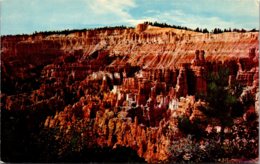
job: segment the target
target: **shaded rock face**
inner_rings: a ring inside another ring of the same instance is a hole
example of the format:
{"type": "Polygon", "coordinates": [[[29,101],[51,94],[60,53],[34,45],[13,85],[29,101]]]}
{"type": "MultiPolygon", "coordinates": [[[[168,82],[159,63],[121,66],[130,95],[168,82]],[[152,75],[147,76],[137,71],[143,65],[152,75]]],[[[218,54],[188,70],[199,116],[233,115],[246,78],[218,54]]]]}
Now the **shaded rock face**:
{"type": "MultiPolygon", "coordinates": [[[[252,94],[257,105],[260,99],[254,95],[259,94],[258,65],[258,33],[239,33],[205,34],[168,28],[163,29],[140,24],[136,29],[117,29],[95,30],[72,33],[68,35],[52,35],[46,36],[39,34],[31,36],[5,36],[1,38],[1,70],[2,81],[1,106],[3,110],[14,111],[25,110],[47,112],[39,124],[48,129],[58,128],[62,132],[70,134],[71,126],[76,125],[83,129],[84,122],[94,122],[91,126],[92,130],[87,132],[93,136],[93,143],[82,143],[90,146],[97,145],[103,147],[115,148],[119,146],[129,147],[148,162],[155,162],[167,160],[169,156],[168,148],[174,135],[180,132],[170,127],[176,127],[176,115],[188,115],[191,121],[196,118],[205,119],[204,115],[198,110],[198,103],[192,95],[199,94],[207,95],[207,77],[209,73],[216,73],[221,68],[228,69],[229,79],[227,85],[237,83],[246,88],[240,98],[251,96],[252,94]]],[[[88,138],[83,131],[80,137],[88,138]]]]}

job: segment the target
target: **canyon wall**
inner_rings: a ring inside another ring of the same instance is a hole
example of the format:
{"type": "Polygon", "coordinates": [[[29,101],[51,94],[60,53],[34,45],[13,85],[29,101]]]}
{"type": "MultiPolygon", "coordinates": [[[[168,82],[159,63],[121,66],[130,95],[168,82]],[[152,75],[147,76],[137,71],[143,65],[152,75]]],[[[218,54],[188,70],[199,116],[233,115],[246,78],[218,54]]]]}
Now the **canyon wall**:
{"type": "MultiPolygon", "coordinates": [[[[176,116],[186,115],[193,121],[195,117],[205,120],[205,116],[197,109],[202,103],[194,98],[196,94],[207,95],[208,76],[217,72],[222,69],[227,70],[228,74],[227,86],[238,84],[243,87],[242,99],[252,96],[255,102],[254,111],[259,112],[258,103],[259,85],[259,63],[258,32],[247,32],[243,33],[231,32],[219,34],[204,33],[168,28],[161,28],[140,24],[136,28],[91,30],[80,32],[71,33],[67,35],[56,34],[50,35],[39,34],[22,36],[2,36],[1,41],[1,70],[2,80],[1,107],[5,110],[13,111],[20,110],[46,110],[50,113],[44,120],[44,128],[58,128],[68,136],[72,130],[70,126],[77,125],[84,127],[84,123],[94,119],[92,130],[87,133],[94,136],[93,144],[114,148],[119,145],[130,147],[149,162],[155,162],[167,160],[169,156],[168,148],[173,137],[180,133],[177,128],[176,116]]],[[[83,131],[81,137],[87,138],[83,131]]]]}

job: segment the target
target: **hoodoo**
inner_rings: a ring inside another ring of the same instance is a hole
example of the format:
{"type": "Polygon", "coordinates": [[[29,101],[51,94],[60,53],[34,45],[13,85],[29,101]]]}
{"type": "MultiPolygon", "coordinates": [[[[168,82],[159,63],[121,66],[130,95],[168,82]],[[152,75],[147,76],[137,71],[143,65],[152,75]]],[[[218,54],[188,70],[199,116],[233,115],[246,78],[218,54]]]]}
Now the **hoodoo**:
{"type": "MultiPolygon", "coordinates": [[[[35,128],[39,136],[29,135],[23,137],[24,141],[29,143],[28,138],[33,140],[37,144],[44,143],[43,151],[48,154],[52,145],[56,148],[55,155],[44,159],[50,162],[69,159],[68,152],[78,153],[84,150],[104,149],[115,150],[120,147],[131,149],[147,162],[163,162],[185,158],[192,153],[191,159],[206,160],[213,159],[213,151],[218,148],[231,154],[235,152],[250,157],[255,158],[256,129],[256,122],[254,118],[258,117],[259,91],[258,85],[259,81],[259,49],[258,32],[226,32],[218,34],[197,32],[188,30],[167,27],[163,28],[145,24],[139,24],[134,28],[104,28],[93,30],[77,31],[66,34],[56,34],[38,33],[33,35],[1,36],[1,67],[2,87],[1,94],[2,124],[3,149],[2,157],[12,154],[7,145],[10,144],[15,151],[19,151],[16,145],[10,143],[16,139],[4,137],[15,134],[8,126],[12,124],[28,130],[20,133],[32,133],[35,128]],[[198,150],[197,154],[202,154],[204,159],[199,159],[194,152],[187,147],[187,151],[180,142],[178,151],[175,147],[178,141],[191,145],[198,150]],[[228,141],[241,144],[244,137],[247,141],[244,147],[240,149],[228,141]],[[24,116],[22,125],[15,124],[11,119],[24,116]],[[239,136],[238,129],[251,134],[239,136]],[[240,142],[236,141],[236,137],[243,137],[240,142]],[[252,152],[246,154],[244,149],[252,152]],[[190,135],[196,138],[191,140],[190,135]],[[15,115],[20,112],[25,114],[15,115]]],[[[214,159],[227,157],[219,152],[220,156],[214,159]]]]}

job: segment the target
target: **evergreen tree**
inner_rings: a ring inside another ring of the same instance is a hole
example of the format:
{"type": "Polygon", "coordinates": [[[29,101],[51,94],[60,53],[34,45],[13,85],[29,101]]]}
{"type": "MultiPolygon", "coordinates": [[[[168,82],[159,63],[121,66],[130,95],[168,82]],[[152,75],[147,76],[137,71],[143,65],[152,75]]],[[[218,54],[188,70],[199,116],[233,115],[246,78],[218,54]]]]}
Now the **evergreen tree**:
{"type": "Polygon", "coordinates": [[[205,30],[204,28],[202,32],[205,33],[209,33],[209,32],[205,27],[205,30]]]}

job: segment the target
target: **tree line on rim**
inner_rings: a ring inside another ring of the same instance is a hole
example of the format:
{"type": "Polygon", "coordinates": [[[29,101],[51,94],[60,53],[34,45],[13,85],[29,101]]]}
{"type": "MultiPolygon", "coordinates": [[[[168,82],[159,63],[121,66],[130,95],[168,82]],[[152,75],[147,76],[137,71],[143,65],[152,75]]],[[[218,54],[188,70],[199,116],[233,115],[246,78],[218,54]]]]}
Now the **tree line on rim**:
{"type": "MultiPolygon", "coordinates": [[[[132,28],[132,29],[135,27],[130,27],[122,25],[120,26],[108,26],[92,28],[76,29],[69,29],[61,30],[45,31],[37,31],[33,32],[32,36],[33,35],[37,35],[39,34],[47,36],[50,35],[57,34],[61,34],[68,35],[72,33],[79,32],[91,31],[95,30],[99,30],[116,29],[123,29],[132,28]]],[[[16,34],[18,35],[14,35],[17,36],[28,36],[32,34],[16,34]]],[[[11,35],[3,35],[6,36],[13,36],[11,35]]]]}
{"type": "MultiPolygon", "coordinates": [[[[170,25],[166,23],[160,23],[156,21],[155,22],[151,22],[145,21],[144,24],[146,24],[163,28],[167,27],[192,31],[204,33],[210,33],[217,34],[225,32],[242,32],[240,33],[249,32],[256,32],[260,31],[256,29],[248,30],[235,28],[231,29],[232,28],[225,29],[223,30],[219,28],[215,28],[213,29],[209,32],[207,28],[202,28],[204,29],[197,27],[196,29],[192,29],[184,26],[176,25],[170,25]]],[[[72,33],[79,32],[89,31],[96,30],[118,29],[124,29],[131,28],[133,29],[135,27],[130,27],[123,25],[119,26],[109,26],[92,28],[76,29],[55,30],[53,31],[36,31],[31,35],[35,35],[40,34],[48,36],[49,35],[57,34],[61,34],[68,35],[72,33]]],[[[27,36],[30,34],[19,34],[15,36],[27,36]]],[[[13,36],[11,35],[4,35],[7,36],[13,36]]]]}
{"type": "Polygon", "coordinates": [[[197,27],[196,29],[186,28],[188,27],[182,26],[170,25],[166,23],[160,23],[156,21],[154,22],[150,22],[147,21],[143,23],[146,24],[150,25],[165,28],[163,27],[168,27],[172,28],[181,29],[192,31],[204,33],[210,33],[217,34],[225,32],[242,32],[240,33],[247,32],[256,32],[260,31],[255,29],[255,28],[251,30],[239,29],[236,28],[232,29],[231,28],[225,29],[223,30],[219,28],[215,28],[210,31],[212,32],[209,32],[207,28],[202,29],[202,28],[197,27]]]}

